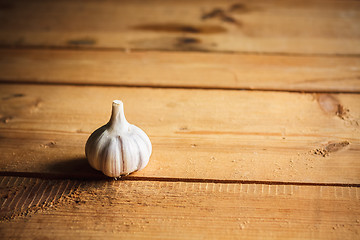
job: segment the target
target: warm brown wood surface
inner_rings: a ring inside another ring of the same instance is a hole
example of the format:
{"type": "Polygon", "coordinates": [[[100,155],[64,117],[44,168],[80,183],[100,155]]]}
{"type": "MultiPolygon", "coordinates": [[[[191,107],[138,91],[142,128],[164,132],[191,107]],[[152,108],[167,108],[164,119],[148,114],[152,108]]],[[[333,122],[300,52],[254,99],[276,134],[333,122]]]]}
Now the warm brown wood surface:
{"type": "Polygon", "coordinates": [[[359,239],[360,231],[360,29],[360,2],[353,0],[323,0],[231,1],[211,0],[139,1],[61,0],[11,1],[0,1],[0,239],[113,239],[359,239]],[[148,166],[143,170],[116,181],[92,169],[85,158],[84,145],[90,133],[108,121],[113,99],[124,100],[127,120],[147,131],[153,145],[153,152],[148,166]]]}
{"type": "Polygon", "coordinates": [[[69,236],[80,239],[100,238],[113,239],[132,237],[139,239],[148,239],[150,236],[155,239],[237,239],[241,238],[248,239],[338,239],[345,236],[349,239],[357,239],[360,230],[359,213],[360,209],[359,188],[339,187],[283,185],[253,184],[235,184],[187,182],[123,181],[76,182],[72,186],[66,181],[53,181],[47,184],[48,180],[23,178],[21,183],[15,177],[6,177],[1,180],[0,187],[11,189],[15,186],[19,188],[26,183],[32,188],[25,193],[31,196],[26,204],[28,211],[21,211],[25,204],[21,200],[22,196],[16,196],[14,202],[0,201],[4,206],[15,205],[17,211],[29,216],[32,211],[39,211],[25,220],[17,219],[0,224],[0,231],[4,232],[3,238],[11,237],[28,239],[39,238],[63,239],[69,236]],[[39,197],[50,192],[49,199],[39,203],[39,197]],[[70,196],[62,196],[65,191],[71,192],[70,196]]]}
{"type": "Polygon", "coordinates": [[[360,60],[356,57],[322,56],[294,56],[264,55],[207,53],[157,52],[133,52],[125,53],[121,51],[68,50],[30,49],[0,49],[0,81],[7,82],[29,82],[67,84],[80,84],[136,86],[205,88],[219,88],[242,89],[332,92],[360,92],[360,60]]]}
{"type": "Polygon", "coordinates": [[[89,47],[94,48],[147,49],[205,51],[228,51],[266,53],[326,54],[339,54],[360,55],[360,32],[359,24],[360,18],[360,2],[355,0],[315,0],[298,1],[292,0],[283,0],[269,1],[265,0],[251,1],[213,1],[207,0],[195,1],[191,0],[161,1],[154,0],[148,1],[104,1],[96,0],[84,2],[79,0],[73,1],[15,1],[7,0],[2,3],[0,19],[0,44],[7,46],[89,47]]]}
{"type": "Polygon", "coordinates": [[[360,148],[359,130],[360,96],[356,94],[343,94],[325,95],[273,92],[206,90],[164,89],[102,87],[68,86],[13,85],[2,84],[0,92],[2,109],[1,138],[3,157],[0,167],[3,171],[20,172],[65,172],[53,166],[66,161],[75,161],[84,158],[84,146],[87,138],[91,132],[108,121],[112,99],[124,99],[126,116],[130,122],[146,130],[154,145],[152,160],[145,170],[133,175],[136,176],[207,179],[332,183],[360,183],[358,159],[360,148]],[[342,147],[332,149],[327,156],[317,155],[316,149],[324,149],[335,144],[342,147]],[[343,115],[337,113],[339,106],[345,109],[343,115]]]}

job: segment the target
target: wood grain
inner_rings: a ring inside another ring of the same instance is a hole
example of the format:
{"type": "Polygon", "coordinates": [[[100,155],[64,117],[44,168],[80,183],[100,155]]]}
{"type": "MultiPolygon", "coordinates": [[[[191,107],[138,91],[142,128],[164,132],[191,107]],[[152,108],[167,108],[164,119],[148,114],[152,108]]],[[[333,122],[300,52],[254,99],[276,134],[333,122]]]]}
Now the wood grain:
{"type": "Polygon", "coordinates": [[[25,216],[38,212],[36,211],[44,210],[58,202],[61,198],[70,194],[78,188],[81,182],[74,180],[54,180],[33,178],[9,177],[0,176],[0,221],[13,219],[19,216],[25,216]]]}
{"type": "MultiPolygon", "coordinates": [[[[339,187],[283,185],[200,183],[144,181],[91,181],[81,183],[76,191],[62,197],[45,211],[39,211],[31,216],[17,218],[0,224],[1,237],[5,239],[9,237],[25,239],[41,238],[64,239],[70,235],[79,239],[99,238],[114,239],[129,237],[137,239],[163,239],[167,238],[176,239],[335,239],[343,238],[350,239],[358,238],[360,231],[359,215],[360,211],[359,188],[339,187]]],[[[24,182],[35,181],[39,183],[49,180],[37,179],[33,180],[25,178],[24,182]]],[[[5,177],[5,181],[14,181],[14,178],[5,177]]],[[[37,192],[35,196],[41,193],[37,192]]]]}
{"type": "Polygon", "coordinates": [[[0,33],[0,44],[4,46],[75,47],[138,49],[153,49],[179,51],[217,51],[300,54],[343,54],[356,55],[360,54],[360,46],[359,42],[360,32],[358,25],[360,18],[360,3],[354,0],[338,1],[287,1],[279,0],[270,2],[265,0],[253,1],[212,1],[208,0],[194,1],[189,0],[165,1],[152,0],[144,2],[134,1],[105,1],[93,0],[84,4],[80,1],[9,1],[3,1],[1,10],[0,33]]]}
{"type": "Polygon", "coordinates": [[[2,0],[0,7],[0,239],[110,239],[359,239],[360,229],[360,57],[360,2],[353,0],[277,0],[273,1],[211,0],[87,1],[53,0],[18,1],[2,0]],[[90,133],[108,121],[113,99],[124,100],[127,120],[147,131],[153,144],[153,153],[149,165],[143,170],[116,181],[92,169],[85,158],[84,145],[90,133]]]}
{"type": "Polygon", "coordinates": [[[57,174],[94,175],[88,168],[82,168],[86,162],[84,158],[84,144],[90,133],[108,121],[112,100],[119,98],[125,102],[125,113],[129,122],[139,126],[148,133],[153,144],[153,154],[147,168],[133,175],[137,177],[160,178],[240,180],[295,182],[360,184],[360,167],[358,159],[360,146],[359,136],[360,96],[356,94],[308,94],[277,92],[171,89],[76,86],[17,85],[2,84],[0,90],[0,112],[2,121],[0,125],[0,139],[1,157],[0,170],[12,172],[30,172],[57,174]]]}
{"type": "Polygon", "coordinates": [[[203,53],[135,52],[125,53],[120,51],[62,50],[0,49],[0,80],[11,82],[28,82],[45,83],[110,85],[203,88],[253,89],[268,90],[334,92],[360,92],[360,58],[349,57],[293,56],[260,55],[240,54],[203,53]]]}

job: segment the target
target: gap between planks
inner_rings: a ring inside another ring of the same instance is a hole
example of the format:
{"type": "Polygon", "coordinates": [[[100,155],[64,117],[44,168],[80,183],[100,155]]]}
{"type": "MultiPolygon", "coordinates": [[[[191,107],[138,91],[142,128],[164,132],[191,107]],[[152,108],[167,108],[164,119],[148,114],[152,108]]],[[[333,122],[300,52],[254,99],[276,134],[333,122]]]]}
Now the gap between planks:
{"type": "Polygon", "coordinates": [[[229,88],[221,87],[209,87],[203,86],[205,87],[187,86],[171,86],[151,85],[141,84],[143,85],[129,84],[107,84],[105,83],[101,84],[91,83],[87,84],[83,83],[70,83],[65,81],[53,82],[39,81],[35,79],[29,79],[26,81],[21,81],[9,79],[9,80],[0,77],[0,84],[15,84],[13,85],[20,84],[34,85],[65,86],[85,86],[103,87],[126,88],[138,88],[161,89],[182,89],[187,90],[191,89],[198,90],[222,90],[227,91],[231,90],[238,91],[245,91],[268,92],[280,92],[299,93],[314,94],[319,93],[319,94],[323,93],[332,94],[360,94],[360,91],[352,91],[354,90],[347,91],[315,90],[285,90],[277,89],[245,88],[241,88],[227,87],[229,88]]]}
{"type": "Polygon", "coordinates": [[[72,51],[80,51],[107,52],[132,53],[161,52],[168,53],[189,53],[212,54],[221,54],[238,55],[273,56],[296,57],[319,57],[330,58],[334,57],[345,58],[360,58],[360,54],[352,53],[318,53],[284,52],[276,52],[246,51],[242,51],[220,50],[214,51],[202,49],[198,49],[194,50],[190,49],[185,51],[168,49],[156,48],[147,49],[139,48],[110,47],[101,47],[75,46],[68,45],[64,46],[55,46],[33,45],[17,45],[0,43],[0,50],[40,50],[63,51],[69,50],[72,51]]]}
{"type": "Polygon", "coordinates": [[[297,186],[317,186],[350,187],[360,187],[360,184],[333,183],[300,182],[265,181],[247,180],[236,180],[214,179],[188,178],[175,178],[157,177],[135,176],[130,175],[121,177],[116,179],[107,177],[101,174],[85,175],[78,176],[74,174],[45,173],[27,172],[14,172],[0,171],[0,177],[19,177],[55,180],[68,180],[89,181],[93,180],[114,181],[142,181],[165,182],[173,182],[196,183],[208,183],[231,184],[244,184],[267,185],[271,185],[286,186],[290,185],[297,186]]]}

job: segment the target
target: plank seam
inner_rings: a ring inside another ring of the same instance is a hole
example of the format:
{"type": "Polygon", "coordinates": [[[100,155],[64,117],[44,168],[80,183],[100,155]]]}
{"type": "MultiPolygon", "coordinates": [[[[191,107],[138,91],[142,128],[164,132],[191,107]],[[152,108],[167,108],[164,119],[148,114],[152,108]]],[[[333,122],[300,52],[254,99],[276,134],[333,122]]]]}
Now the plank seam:
{"type": "Polygon", "coordinates": [[[341,94],[360,94],[360,91],[341,91],[319,90],[305,90],[283,89],[276,89],[254,88],[248,88],[244,87],[240,88],[234,87],[213,87],[209,86],[209,87],[203,86],[205,87],[189,86],[172,86],[150,85],[143,84],[141,85],[119,84],[118,85],[114,84],[99,84],[95,83],[91,84],[78,83],[58,82],[51,82],[37,81],[36,79],[28,81],[21,81],[16,80],[6,79],[0,77],[0,85],[15,85],[19,84],[30,85],[53,86],[71,86],[94,87],[106,87],[129,88],[139,88],[162,89],[171,89],[188,90],[192,89],[199,90],[206,90],[210,91],[213,90],[236,91],[266,92],[278,92],[301,93],[305,93],[309,94],[316,93],[341,94]]]}
{"type": "Polygon", "coordinates": [[[85,50],[88,51],[90,50],[95,52],[104,51],[108,52],[111,51],[117,51],[126,53],[130,51],[138,53],[145,52],[160,52],[183,53],[193,53],[195,52],[211,54],[214,53],[233,54],[246,55],[255,55],[278,56],[298,56],[321,57],[350,57],[359,58],[360,54],[356,53],[352,54],[338,53],[295,53],[279,52],[241,51],[231,51],[221,50],[211,51],[204,49],[198,49],[194,50],[190,49],[182,51],[170,50],[159,48],[153,48],[144,50],[140,48],[131,48],[131,49],[123,47],[98,47],[76,46],[58,46],[50,45],[46,46],[42,45],[29,45],[25,46],[9,44],[0,44],[0,50],[7,49],[30,50],[72,50],[81,51],[85,50]]]}
{"type": "MultiPolygon", "coordinates": [[[[247,180],[232,180],[210,179],[184,178],[142,177],[133,176],[129,175],[130,176],[123,177],[118,181],[154,181],[160,184],[163,182],[173,182],[196,183],[207,183],[230,184],[254,184],[255,187],[261,184],[277,186],[284,186],[288,185],[299,186],[322,186],[345,187],[351,187],[360,188],[360,184],[354,183],[322,183],[300,182],[265,181],[247,180]]],[[[5,176],[22,177],[31,178],[54,179],[82,180],[84,181],[91,180],[103,180],[114,181],[114,179],[101,175],[78,176],[72,175],[57,174],[45,173],[23,172],[12,172],[0,171],[0,176],[5,176]]]]}

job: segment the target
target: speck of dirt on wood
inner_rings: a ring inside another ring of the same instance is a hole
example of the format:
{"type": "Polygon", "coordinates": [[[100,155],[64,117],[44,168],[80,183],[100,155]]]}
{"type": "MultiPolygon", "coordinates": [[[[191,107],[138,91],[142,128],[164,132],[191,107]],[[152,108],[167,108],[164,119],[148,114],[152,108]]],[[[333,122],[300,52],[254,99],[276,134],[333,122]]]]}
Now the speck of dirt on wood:
{"type": "Polygon", "coordinates": [[[324,157],[328,156],[328,152],[325,150],[321,148],[317,149],[314,149],[313,152],[314,155],[322,155],[320,156],[324,157]]]}
{"type": "Polygon", "coordinates": [[[319,148],[312,150],[313,154],[323,156],[321,157],[326,157],[330,155],[330,153],[336,152],[341,150],[350,145],[350,142],[346,141],[341,141],[343,142],[330,142],[325,146],[323,148],[319,148]]]}
{"type": "Polygon", "coordinates": [[[5,116],[0,118],[0,122],[1,122],[5,124],[9,123],[13,118],[12,116],[5,116]]]}
{"type": "Polygon", "coordinates": [[[55,141],[51,141],[45,144],[41,144],[40,146],[46,148],[51,148],[55,147],[56,143],[55,141]]]}
{"type": "Polygon", "coordinates": [[[344,108],[341,104],[339,104],[336,112],[336,115],[340,118],[344,120],[346,119],[349,112],[349,109],[344,108]]]}

